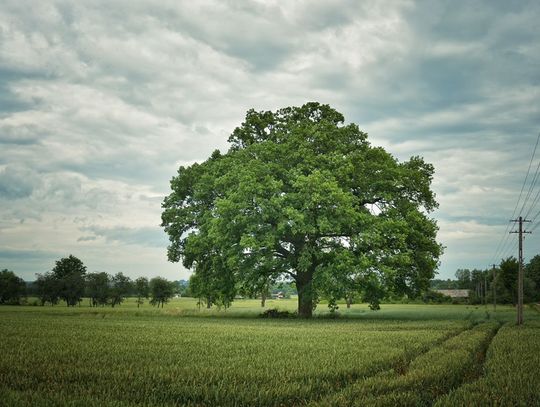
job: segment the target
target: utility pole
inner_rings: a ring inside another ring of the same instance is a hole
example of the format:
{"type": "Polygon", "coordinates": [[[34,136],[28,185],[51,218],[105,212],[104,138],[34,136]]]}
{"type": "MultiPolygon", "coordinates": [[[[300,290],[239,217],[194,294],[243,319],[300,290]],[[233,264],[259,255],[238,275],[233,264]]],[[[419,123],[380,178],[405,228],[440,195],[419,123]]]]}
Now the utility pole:
{"type": "Polygon", "coordinates": [[[487,288],[488,290],[487,281],[487,269],[484,273],[484,304],[486,308],[487,306],[487,288]]]}
{"type": "Polygon", "coordinates": [[[517,317],[517,325],[522,325],[523,323],[523,265],[523,235],[527,233],[532,233],[523,230],[523,222],[532,222],[529,220],[524,220],[520,215],[519,219],[511,220],[511,222],[518,222],[519,227],[518,231],[510,232],[511,233],[519,233],[519,257],[518,286],[518,294],[517,317]]]}
{"type": "Polygon", "coordinates": [[[494,264],[492,265],[493,275],[492,289],[493,295],[493,310],[496,311],[496,265],[494,264]]]}

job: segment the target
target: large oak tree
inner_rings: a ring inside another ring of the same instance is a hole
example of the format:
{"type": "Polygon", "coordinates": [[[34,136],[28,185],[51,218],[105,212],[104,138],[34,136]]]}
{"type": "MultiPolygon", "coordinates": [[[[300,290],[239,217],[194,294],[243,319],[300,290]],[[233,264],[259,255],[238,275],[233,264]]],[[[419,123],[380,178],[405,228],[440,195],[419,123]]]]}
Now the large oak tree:
{"type": "Polygon", "coordinates": [[[435,221],[426,215],[438,205],[430,188],[434,168],[418,156],[401,163],[382,148],[371,146],[365,134],[354,124],[344,124],[344,116],[327,105],[309,103],[301,107],[289,107],[273,112],[248,110],[245,121],[229,136],[230,148],[226,155],[216,151],[204,162],[181,168],[171,182],[172,193],[163,201],[162,225],[169,236],[168,259],[174,262],[182,261],[185,267],[193,269],[200,285],[208,287],[213,302],[228,305],[238,289],[261,289],[270,281],[286,278],[294,280],[298,291],[298,314],[309,318],[320,296],[331,299],[342,298],[352,291],[371,290],[366,297],[385,290],[397,293],[415,294],[428,287],[442,250],[435,239],[438,228],[435,221]]]}

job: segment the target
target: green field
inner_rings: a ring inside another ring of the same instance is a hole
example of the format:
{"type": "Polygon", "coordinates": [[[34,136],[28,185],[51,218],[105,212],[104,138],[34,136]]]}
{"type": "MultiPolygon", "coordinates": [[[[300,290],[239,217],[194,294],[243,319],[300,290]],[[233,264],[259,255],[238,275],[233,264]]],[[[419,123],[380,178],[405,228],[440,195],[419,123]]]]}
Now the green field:
{"type": "MultiPolygon", "coordinates": [[[[190,405],[287,406],[292,405],[335,406],[364,405],[540,405],[540,312],[527,307],[525,327],[514,327],[514,308],[499,306],[494,313],[490,307],[450,305],[383,305],[381,311],[371,312],[365,304],[355,305],[349,310],[343,308],[338,319],[326,318],[325,309],[312,320],[257,318],[262,309],[256,300],[236,301],[229,310],[199,310],[193,299],[176,299],[161,310],[145,305],[138,309],[132,299],[116,308],[64,307],[0,306],[0,402],[7,406],[38,406],[71,405],[75,406],[190,405]]],[[[294,310],[294,300],[272,300],[266,306],[294,310]]]]}

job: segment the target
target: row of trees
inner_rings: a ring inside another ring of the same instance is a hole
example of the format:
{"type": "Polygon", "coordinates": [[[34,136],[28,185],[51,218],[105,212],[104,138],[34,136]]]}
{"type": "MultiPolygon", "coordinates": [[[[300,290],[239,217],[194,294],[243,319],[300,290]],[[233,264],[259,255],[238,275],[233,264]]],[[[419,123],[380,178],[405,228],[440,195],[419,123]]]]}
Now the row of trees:
{"type": "Polygon", "coordinates": [[[3,270],[0,274],[0,304],[19,303],[22,297],[29,295],[37,297],[42,305],[49,304],[54,306],[62,300],[69,306],[74,306],[81,303],[83,297],[88,297],[92,307],[109,305],[113,307],[122,303],[129,296],[134,296],[139,307],[146,299],[150,299],[150,304],[163,307],[177,292],[177,284],[160,277],[156,277],[149,280],[145,277],[139,277],[134,281],[120,272],[113,275],[102,272],[88,273],[82,261],[74,256],[70,256],[57,261],[54,268],[49,272],[37,275],[37,280],[28,286],[24,281],[9,270],[3,270]]]}
{"type": "MultiPolygon", "coordinates": [[[[519,267],[519,261],[514,257],[509,257],[502,260],[498,266],[493,269],[480,270],[457,269],[455,280],[433,280],[431,287],[434,289],[466,289],[470,291],[470,299],[472,303],[492,302],[494,294],[498,303],[517,304],[517,279],[519,267]]],[[[524,272],[524,302],[540,302],[540,255],[536,255],[525,265],[524,272]]]]}

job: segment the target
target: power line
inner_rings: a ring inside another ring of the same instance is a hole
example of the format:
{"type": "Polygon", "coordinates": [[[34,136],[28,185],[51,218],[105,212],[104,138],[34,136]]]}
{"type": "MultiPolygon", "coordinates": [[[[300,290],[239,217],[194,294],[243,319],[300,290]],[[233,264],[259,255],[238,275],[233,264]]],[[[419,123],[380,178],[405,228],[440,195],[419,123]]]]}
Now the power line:
{"type": "Polygon", "coordinates": [[[538,180],[538,176],[540,167],[540,162],[539,162],[536,168],[536,170],[530,185],[529,189],[521,207],[520,211],[520,215],[521,215],[529,198],[531,195],[534,188],[535,187],[538,180]]]}
{"type": "MultiPolygon", "coordinates": [[[[512,220],[515,217],[517,209],[521,200],[525,186],[527,182],[538,145],[540,141],[540,134],[539,132],[533,151],[529,164],[526,175],[521,188],[519,196],[511,216],[512,220]]],[[[508,239],[508,235],[510,224],[508,224],[501,239],[495,251],[493,258],[493,262],[496,261],[499,251],[503,249],[506,245],[506,239],[508,239]]],[[[540,162],[537,168],[535,174],[535,180],[538,176],[538,173],[540,165],[540,162]]],[[[523,205],[520,211],[520,216],[523,209],[523,205]]]]}

